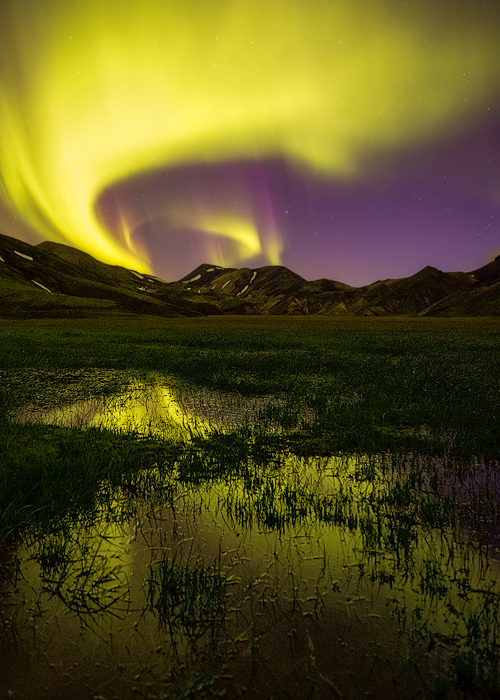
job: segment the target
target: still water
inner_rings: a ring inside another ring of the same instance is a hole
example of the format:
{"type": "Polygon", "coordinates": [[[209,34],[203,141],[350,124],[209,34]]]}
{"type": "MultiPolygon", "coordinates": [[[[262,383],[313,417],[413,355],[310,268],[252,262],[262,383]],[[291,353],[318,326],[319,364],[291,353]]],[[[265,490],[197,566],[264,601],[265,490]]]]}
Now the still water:
{"type": "MultiPolygon", "coordinates": [[[[499,571],[496,528],[487,526],[481,539],[470,517],[454,522],[438,509],[451,498],[470,514],[469,504],[498,487],[486,465],[477,462],[457,481],[445,460],[414,455],[343,455],[303,458],[283,452],[268,463],[251,463],[243,474],[191,481],[180,479],[174,462],[144,473],[144,487],[134,494],[124,489],[104,497],[88,517],[64,523],[41,538],[28,534],[14,552],[5,553],[1,586],[0,697],[35,699],[170,698],[413,698],[431,697],[451,677],[457,650],[470,639],[475,627],[481,644],[500,630],[497,607],[499,571]],[[416,491],[423,498],[419,509],[401,508],[401,492],[425,470],[442,476],[435,487],[423,480],[416,491]]],[[[64,407],[30,407],[18,418],[82,426],[95,425],[182,440],[209,433],[210,429],[256,423],[270,397],[248,399],[169,384],[137,381],[114,395],[80,398],[64,407]]]]}
{"type": "MultiPolygon", "coordinates": [[[[15,417],[19,420],[52,423],[65,426],[82,427],[97,426],[109,429],[175,439],[189,438],[193,434],[202,434],[214,427],[229,429],[245,423],[253,424],[258,418],[260,411],[271,403],[279,405],[281,400],[271,397],[244,397],[225,392],[195,387],[151,373],[146,379],[133,378],[126,381],[126,388],[122,391],[108,395],[103,393],[61,403],[48,401],[48,397],[40,404],[29,404],[15,417]]],[[[109,382],[120,380],[124,382],[128,375],[111,372],[109,382]]],[[[101,374],[102,387],[106,387],[105,374],[101,374]]],[[[75,380],[75,394],[79,391],[75,380]]]]}

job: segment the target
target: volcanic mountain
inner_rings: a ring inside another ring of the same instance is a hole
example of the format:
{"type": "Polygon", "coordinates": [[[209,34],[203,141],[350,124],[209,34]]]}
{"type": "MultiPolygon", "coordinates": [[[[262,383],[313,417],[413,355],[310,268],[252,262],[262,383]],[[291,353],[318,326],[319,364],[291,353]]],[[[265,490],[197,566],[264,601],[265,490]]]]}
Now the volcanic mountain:
{"type": "Polygon", "coordinates": [[[285,267],[275,266],[236,269],[203,264],[177,282],[167,282],[157,277],[100,262],[88,254],[63,244],[44,242],[34,246],[4,235],[0,235],[0,316],[44,317],[85,316],[93,314],[145,314],[161,316],[197,316],[221,314],[288,315],[301,315],[305,314],[375,316],[400,315],[463,316],[500,316],[500,257],[473,272],[443,272],[429,265],[410,277],[380,281],[358,288],[327,279],[308,281],[285,267]]]}

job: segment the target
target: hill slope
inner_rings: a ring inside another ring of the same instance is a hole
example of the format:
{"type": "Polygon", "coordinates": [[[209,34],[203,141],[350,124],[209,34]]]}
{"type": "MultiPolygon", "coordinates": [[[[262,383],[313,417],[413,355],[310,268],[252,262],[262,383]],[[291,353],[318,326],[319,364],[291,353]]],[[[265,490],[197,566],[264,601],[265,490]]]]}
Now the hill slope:
{"type": "Polygon", "coordinates": [[[134,271],[100,262],[87,254],[64,245],[52,243],[44,243],[34,246],[0,234],[0,314],[5,315],[86,315],[92,312],[148,314],[174,316],[200,315],[195,306],[184,299],[176,299],[174,294],[160,301],[147,291],[167,284],[155,278],[148,278],[134,271]]]}
{"type": "Polygon", "coordinates": [[[429,265],[408,278],[382,280],[357,288],[327,278],[310,282],[283,266],[266,266],[255,269],[243,268],[239,269],[203,264],[177,282],[168,283],[158,278],[121,267],[105,264],[78,249],[47,241],[34,246],[0,234],[0,316],[45,316],[88,315],[92,313],[123,314],[147,314],[163,316],[193,316],[223,314],[293,315],[303,314],[380,316],[393,315],[474,316],[485,315],[500,316],[500,255],[491,263],[469,273],[461,272],[445,273],[429,265]]]}

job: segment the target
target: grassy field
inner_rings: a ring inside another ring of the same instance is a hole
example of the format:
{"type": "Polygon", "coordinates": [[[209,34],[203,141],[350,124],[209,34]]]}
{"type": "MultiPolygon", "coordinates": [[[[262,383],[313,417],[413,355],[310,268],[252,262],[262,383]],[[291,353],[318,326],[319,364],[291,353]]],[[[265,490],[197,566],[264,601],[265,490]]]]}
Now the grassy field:
{"type": "MultiPolygon", "coordinates": [[[[190,383],[242,394],[278,394],[286,398],[290,406],[274,418],[279,422],[292,410],[314,406],[318,419],[301,441],[326,439],[331,449],[373,449],[394,448],[400,441],[407,448],[415,438],[411,431],[426,426],[431,434],[432,449],[438,449],[440,441],[453,439],[453,450],[471,455],[498,455],[498,410],[500,395],[499,347],[500,325],[495,319],[443,319],[393,318],[383,319],[335,318],[211,318],[201,319],[149,319],[54,322],[5,322],[1,324],[0,369],[6,376],[27,369],[61,373],[87,369],[149,371],[175,375],[190,383]]],[[[4,382],[1,401],[25,402],[33,389],[27,385],[4,382]]]]}
{"type": "MultiPolygon", "coordinates": [[[[363,688],[363,695],[373,682],[384,697],[499,697],[500,621],[498,611],[498,533],[500,529],[499,429],[500,387],[500,322],[494,319],[216,317],[199,319],[97,318],[93,320],[0,321],[0,537],[4,544],[0,575],[6,583],[19,571],[15,553],[21,545],[37,563],[42,587],[80,617],[102,614],[124,596],[108,592],[119,566],[97,551],[95,542],[111,541],[109,534],[97,536],[89,523],[106,522],[154,534],[147,550],[153,555],[145,576],[146,607],[171,641],[165,661],[170,673],[149,695],[160,698],[245,697],[357,697],[341,671],[329,673],[329,644],[351,669],[360,663],[354,643],[351,657],[333,636],[331,615],[382,590],[387,597],[385,607],[411,649],[398,678],[389,683],[391,658],[360,644],[377,669],[363,688]],[[202,388],[214,396],[231,395],[235,404],[266,396],[254,420],[230,427],[217,425],[174,439],[170,435],[124,433],[97,427],[81,429],[12,420],[26,403],[48,408],[88,398],[126,395],[129,377],[147,383],[159,376],[174,378],[195,393],[202,388]],[[243,555],[228,554],[262,536],[273,541],[274,553],[259,574],[241,574],[243,555]],[[195,546],[205,525],[204,513],[212,513],[218,529],[229,528],[210,557],[195,546]],[[285,640],[300,639],[300,654],[290,641],[290,659],[270,661],[276,624],[285,640]],[[174,528],[170,518],[198,534],[156,543],[174,528]],[[308,554],[284,554],[284,541],[307,538],[308,554]],[[281,663],[293,665],[297,685],[286,686],[276,670],[281,663]],[[319,562],[306,587],[308,561],[319,562]],[[412,695],[411,673],[419,675],[418,694],[412,695]],[[331,563],[341,549],[346,560],[338,566],[331,563]],[[287,583],[278,585],[278,570],[286,573],[287,583]],[[238,686],[235,668],[248,680],[238,686]]],[[[368,635],[359,615],[343,622],[351,634],[368,635]]],[[[365,625],[388,614],[375,608],[363,617],[365,625]]]]}

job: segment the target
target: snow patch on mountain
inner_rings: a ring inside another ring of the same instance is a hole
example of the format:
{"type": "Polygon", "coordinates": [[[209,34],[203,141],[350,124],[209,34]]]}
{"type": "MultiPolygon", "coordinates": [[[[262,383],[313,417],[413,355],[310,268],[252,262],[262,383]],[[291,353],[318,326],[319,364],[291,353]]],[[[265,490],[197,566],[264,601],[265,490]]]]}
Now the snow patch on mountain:
{"type": "Polygon", "coordinates": [[[14,250],[14,253],[20,257],[26,259],[30,261],[33,261],[33,257],[30,256],[22,253],[16,250],[14,250]]]}
{"type": "Polygon", "coordinates": [[[50,293],[52,293],[51,290],[46,287],[42,284],[34,280],[31,280],[32,282],[33,283],[44,290],[50,293]]]}

